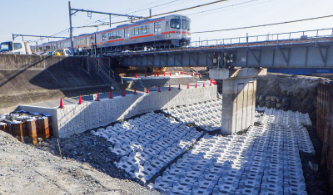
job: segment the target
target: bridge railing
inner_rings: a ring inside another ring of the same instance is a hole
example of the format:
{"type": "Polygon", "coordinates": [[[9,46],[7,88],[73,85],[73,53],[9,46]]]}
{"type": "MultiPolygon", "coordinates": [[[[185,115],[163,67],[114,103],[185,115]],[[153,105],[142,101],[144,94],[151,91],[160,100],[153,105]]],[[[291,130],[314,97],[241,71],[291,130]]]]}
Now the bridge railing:
{"type": "Polygon", "coordinates": [[[190,47],[196,47],[215,46],[238,47],[258,46],[269,45],[283,45],[303,43],[307,42],[312,43],[332,41],[333,35],[333,28],[324,28],[326,29],[321,29],[302,31],[283,33],[268,34],[251,36],[240,37],[232,38],[219,39],[207,40],[194,41],[190,43],[190,47]]]}

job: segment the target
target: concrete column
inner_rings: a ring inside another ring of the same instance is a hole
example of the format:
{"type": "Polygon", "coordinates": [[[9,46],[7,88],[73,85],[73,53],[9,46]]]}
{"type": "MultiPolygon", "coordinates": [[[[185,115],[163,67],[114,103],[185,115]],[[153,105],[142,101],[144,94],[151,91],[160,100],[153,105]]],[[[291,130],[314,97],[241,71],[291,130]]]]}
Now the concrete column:
{"type": "Polygon", "coordinates": [[[221,130],[222,134],[231,134],[245,129],[254,124],[255,103],[256,95],[257,82],[255,77],[259,75],[267,75],[267,69],[254,68],[232,69],[227,69],[223,68],[221,69],[211,69],[209,73],[210,77],[217,80],[223,80],[222,93],[223,100],[222,105],[222,123],[221,130]]]}
{"type": "Polygon", "coordinates": [[[231,134],[247,128],[254,123],[255,104],[256,88],[257,85],[256,80],[253,76],[249,78],[231,78],[223,80],[223,88],[222,117],[222,123],[221,130],[222,134],[231,134]]]}

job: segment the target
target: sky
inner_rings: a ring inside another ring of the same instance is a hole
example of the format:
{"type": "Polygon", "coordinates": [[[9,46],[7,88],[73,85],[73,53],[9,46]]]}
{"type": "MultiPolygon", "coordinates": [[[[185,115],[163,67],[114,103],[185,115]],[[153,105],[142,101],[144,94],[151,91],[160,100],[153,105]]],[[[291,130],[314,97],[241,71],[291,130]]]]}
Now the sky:
{"type": "MultiPolygon", "coordinates": [[[[290,21],[332,15],[333,0],[228,0],[211,5],[200,7],[186,11],[179,12],[177,13],[191,17],[192,23],[192,32],[199,32],[213,30],[233,28],[290,21]]],[[[37,35],[69,37],[69,21],[68,0],[62,0],[53,1],[47,0],[0,0],[0,7],[2,8],[0,12],[0,42],[8,41],[12,40],[12,33],[16,34],[37,35]]],[[[131,14],[141,16],[149,16],[149,9],[152,8],[152,14],[164,13],[215,1],[217,0],[105,0],[71,0],[72,8],[81,9],[86,9],[103,12],[123,14],[131,14]]],[[[260,35],[301,31],[328,28],[333,28],[333,17],[321,19],[287,24],[230,31],[225,31],[210,33],[200,33],[192,35],[192,41],[219,39],[260,35]]],[[[73,27],[100,24],[109,22],[108,15],[93,14],[89,18],[85,12],[79,12],[72,16],[73,23],[73,27]]],[[[76,35],[104,30],[109,28],[109,26],[102,26],[97,28],[74,28],[74,35],[76,35]]],[[[58,40],[56,39],[44,39],[29,37],[24,37],[24,41],[38,41],[38,44],[45,42],[58,40]]],[[[111,22],[125,21],[127,17],[113,17],[111,22]]],[[[325,34],[333,34],[332,30],[318,32],[325,34]]],[[[307,33],[310,35],[315,35],[315,31],[307,33]]],[[[14,40],[23,40],[19,37],[14,40]]],[[[300,34],[294,34],[296,37],[300,34]]]]}

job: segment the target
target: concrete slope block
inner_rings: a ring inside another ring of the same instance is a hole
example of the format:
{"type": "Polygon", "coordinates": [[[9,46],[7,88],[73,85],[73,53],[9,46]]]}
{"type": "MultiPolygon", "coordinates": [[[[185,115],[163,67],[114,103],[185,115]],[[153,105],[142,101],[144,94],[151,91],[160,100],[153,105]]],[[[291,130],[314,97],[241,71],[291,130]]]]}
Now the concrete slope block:
{"type": "Polygon", "coordinates": [[[198,132],[192,127],[187,127],[184,123],[175,121],[173,118],[166,118],[162,113],[156,114],[152,112],[133,119],[104,128],[100,128],[96,132],[91,130],[91,134],[98,136],[103,137],[113,144],[114,146],[108,149],[120,157],[119,162],[115,162],[115,165],[119,168],[124,170],[131,176],[140,180],[144,183],[146,183],[164,167],[171,161],[183,153],[202,135],[202,132],[198,132]]]}
{"type": "Polygon", "coordinates": [[[251,126],[245,134],[241,135],[230,135],[226,137],[205,135],[185,154],[173,164],[164,171],[163,175],[156,179],[153,187],[168,194],[249,194],[307,194],[303,174],[299,151],[306,151],[306,147],[310,147],[309,152],[313,153],[312,144],[304,126],[311,123],[307,122],[307,115],[295,112],[287,111],[280,111],[272,109],[262,108],[265,113],[257,115],[261,125],[257,126],[251,126]]]}
{"type": "Polygon", "coordinates": [[[219,129],[220,129],[221,125],[222,107],[222,102],[217,99],[211,99],[213,100],[208,100],[203,102],[199,102],[191,104],[186,104],[186,100],[183,106],[179,106],[167,108],[162,110],[164,113],[172,115],[172,116],[181,121],[185,123],[194,123],[204,129],[208,131],[213,131],[219,129]]]}

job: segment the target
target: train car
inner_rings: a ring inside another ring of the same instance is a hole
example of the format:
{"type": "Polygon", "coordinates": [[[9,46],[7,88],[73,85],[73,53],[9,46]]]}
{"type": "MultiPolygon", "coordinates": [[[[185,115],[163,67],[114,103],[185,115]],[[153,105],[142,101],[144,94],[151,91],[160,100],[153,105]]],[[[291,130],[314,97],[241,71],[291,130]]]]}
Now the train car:
{"type": "MultiPolygon", "coordinates": [[[[93,49],[99,53],[103,53],[107,51],[112,51],[117,50],[117,51],[137,49],[141,49],[145,47],[161,47],[166,45],[179,46],[186,46],[190,44],[191,36],[191,19],[187,16],[176,14],[161,17],[161,18],[141,20],[131,24],[120,25],[115,28],[89,34],[84,34],[74,37],[74,49],[75,53],[83,53],[93,49]]],[[[38,49],[42,48],[43,50],[47,51],[46,47],[49,48],[59,49],[64,48],[71,48],[70,39],[66,39],[50,43],[46,43],[38,47],[38,49]]]]}

